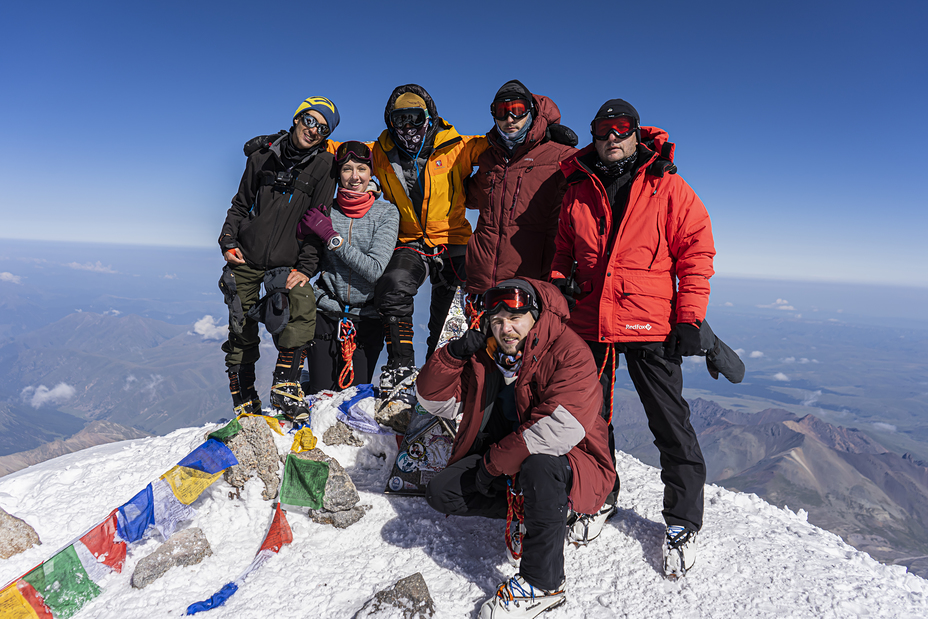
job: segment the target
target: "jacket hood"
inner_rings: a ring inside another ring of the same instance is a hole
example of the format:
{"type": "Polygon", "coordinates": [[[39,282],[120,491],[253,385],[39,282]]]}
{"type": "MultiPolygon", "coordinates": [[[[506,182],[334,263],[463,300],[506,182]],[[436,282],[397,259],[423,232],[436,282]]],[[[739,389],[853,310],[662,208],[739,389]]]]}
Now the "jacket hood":
{"type": "Polygon", "coordinates": [[[403,94],[410,92],[419,96],[425,101],[429,115],[436,124],[439,118],[436,105],[427,91],[422,87],[417,84],[407,84],[395,88],[388,99],[384,112],[384,121],[386,126],[390,128],[389,116],[397,99],[403,94]]]}
{"type": "MultiPolygon", "coordinates": [[[[537,359],[565,330],[569,315],[567,303],[560,291],[552,284],[540,280],[518,277],[532,285],[537,293],[541,309],[538,319],[527,336],[526,346],[523,353],[526,358],[533,356],[537,359]]],[[[527,363],[526,369],[531,366],[527,363]]]]}
{"type": "MultiPolygon", "coordinates": [[[[677,169],[673,162],[675,144],[669,141],[667,132],[659,128],[646,126],[640,126],[641,142],[639,149],[643,146],[650,155],[647,159],[640,164],[640,168],[647,168],[647,173],[661,177],[666,173],[676,173],[677,169]]],[[[589,169],[582,163],[581,159],[595,151],[594,143],[591,143],[561,163],[561,167],[566,177],[578,172],[589,174],[589,169]]]]}
{"type": "MultiPolygon", "coordinates": [[[[526,144],[530,145],[540,143],[545,140],[548,127],[554,124],[560,124],[561,116],[558,106],[552,100],[547,97],[542,95],[532,94],[533,100],[533,121],[525,140],[516,150],[526,144]]],[[[499,146],[498,142],[499,132],[496,124],[494,121],[490,134],[493,138],[492,143],[499,146]]]]}

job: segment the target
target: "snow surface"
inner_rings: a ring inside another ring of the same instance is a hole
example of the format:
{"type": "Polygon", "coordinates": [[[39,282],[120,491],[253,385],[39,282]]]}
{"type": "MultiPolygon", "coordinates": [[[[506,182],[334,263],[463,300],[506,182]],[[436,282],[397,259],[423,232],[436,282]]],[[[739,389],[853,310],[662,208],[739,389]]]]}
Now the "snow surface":
{"type": "MultiPolygon", "coordinates": [[[[707,485],[705,518],[697,564],[686,578],[673,582],[663,577],[660,557],[662,488],[658,471],[620,452],[617,461],[622,484],[618,514],[590,546],[566,549],[568,603],[541,616],[546,619],[599,618],[928,617],[928,581],[907,573],[904,567],[883,565],[829,533],[808,523],[805,514],[775,508],[756,496],[707,485]]],[[[368,436],[364,448],[324,446],[321,433],[335,421],[335,405],[354,391],[350,390],[314,410],[313,427],[321,448],[345,466],[370,510],[359,522],[344,530],[314,523],[302,514],[288,514],[295,541],[248,578],[243,587],[222,607],[197,615],[204,618],[351,618],[376,592],[417,571],[423,574],[435,603],[438,617],[473,617],[498,584],[515,572],[506,561],[502,521],[444,516],[431,510],[423,499],[382,494],[397,449],[393,436],[368,436]]],[[[105,445],[69,454],[0,478],[0,507],[33,525],[44,543],[0,563],[0,585],[17,578],[72,541],[184,457],[219,424],[182,429],[165,436],[105,445]]],[[[229,499],[230,486],[220,479],[192,505],[199,513],[191,525],[203,528],[214,554],[195,566],[174,568],[142,591],[130,588],[130,576],[138,561],[155,550],[161,542],[153,538],[132,546],[122,574],[111,573],[100,582],[104,592],[76,616],[114,619],[182,616],[188,604],[206,599],[240,574],[253,559],[272,516],[272,503],[261,500],[262,483],[256,479],[248,482],[238,501],[229,499]]],[[[293,435],[276,437],[280,453],[289,451],[293,435]]]]}

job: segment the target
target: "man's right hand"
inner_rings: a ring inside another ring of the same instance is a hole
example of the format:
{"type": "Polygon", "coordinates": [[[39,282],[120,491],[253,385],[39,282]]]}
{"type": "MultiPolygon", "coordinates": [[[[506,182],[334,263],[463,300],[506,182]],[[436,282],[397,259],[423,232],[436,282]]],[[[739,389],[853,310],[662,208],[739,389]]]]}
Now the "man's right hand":
{"type": "Polygon", "coordinates": [[[475,329],[468,329],[464,334],[448,343],[448,352],[455,358],[459,360],[465,360],[471,357],[480,350],[486,347],[487,335],[480,331],[475,329]]]}
{"type": "Polygon", "coordinates": [[[239,264],[243,265],[246,264],[242,254],[241,249],[237,248],[232,248],[223,252],[223,257],[228,263],[233,264],[239,264]]]}

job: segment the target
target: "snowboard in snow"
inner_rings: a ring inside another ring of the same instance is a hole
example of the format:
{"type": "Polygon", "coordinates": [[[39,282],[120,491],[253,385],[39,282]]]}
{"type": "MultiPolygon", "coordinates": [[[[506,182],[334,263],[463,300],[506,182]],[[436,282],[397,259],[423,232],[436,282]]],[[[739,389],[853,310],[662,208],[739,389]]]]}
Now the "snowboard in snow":
{"type": "Polygon", "coordinates": [[[417,404],[398,453],[384,493],[411,496],[424,496],[426,486],[431,479],[447,465],[451,453],[455,431],[453,423],[429,414],[417,404]]]}

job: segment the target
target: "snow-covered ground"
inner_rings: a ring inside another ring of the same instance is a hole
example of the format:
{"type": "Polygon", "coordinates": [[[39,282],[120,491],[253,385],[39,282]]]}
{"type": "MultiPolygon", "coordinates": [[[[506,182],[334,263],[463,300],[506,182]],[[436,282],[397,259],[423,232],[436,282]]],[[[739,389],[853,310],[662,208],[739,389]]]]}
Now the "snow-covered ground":
{"type": "MultiPolygon", "coordinates": [[[[804,514],[774,508],[757,497],[710,486],[706,487],[706,514],[697,565],[686,578],[672,583],[663,577],[660,558],[662,488],[658,471],[620,452],[618,466],[622,482],[619,513],[588,548],[566,548],[568,603],[542,616],[551,619],[595,618],[928,617],[928,582],[897,567],[883,565],[806,521],[804,514]]],[[[440,617],[472,617],[498,584],[514,572],[506,561],[502,521],[446,517],[431,510],[423,499],[382,494],[397,446],[392,437],[369,437],[364,448],[318,446],[345,466],[370,510],[361,521],[344,530],[317,524],[300,514],[288,514],[295,541],[253,574],[225,606],[199,615],[205,618],[350,618],[376,592],[417,571],[424,575],[440,617]]],[[[22,575],[121,505],[201,443],[205,434],[219,425],[178,430],[166,436],[106,445],[60,457],[0,479],[0,507],[34,526],[43,544],[0,563],[0,586],[22,575]]],[[[153,538],[132,546],[123,573],[107,575],[100,583],[104,592],[84,607],[76,617],[116,619],[181,616],[189,604],[206,599],[239,574],[253,559],[272,515],[272,503],[261,500],[262,482],[250,481],[239,499],[229,499],[229,486],[220,479],[192,505],[199,513],[191,525],[203,528],[214,554],[195,566],[174,569],[142,591],[131,588],[129,580],[136,563],[161,543],[153,538]]],[[[334,401],[315,413],[313,424],[318,437],[335,419],[334,401]]],[[[280,453],[288,451],[293,436],[277,437],[280,453]]]]}

